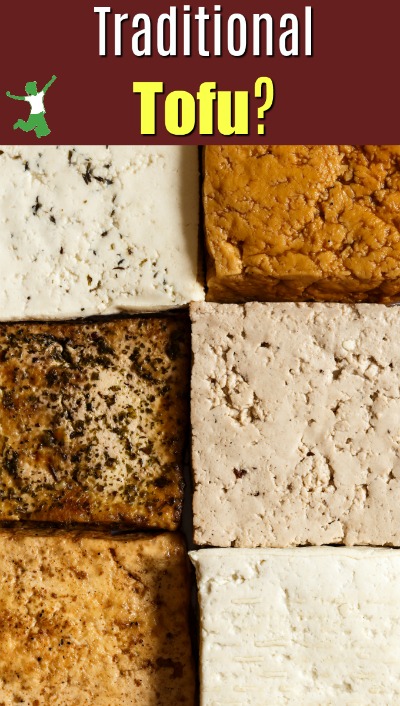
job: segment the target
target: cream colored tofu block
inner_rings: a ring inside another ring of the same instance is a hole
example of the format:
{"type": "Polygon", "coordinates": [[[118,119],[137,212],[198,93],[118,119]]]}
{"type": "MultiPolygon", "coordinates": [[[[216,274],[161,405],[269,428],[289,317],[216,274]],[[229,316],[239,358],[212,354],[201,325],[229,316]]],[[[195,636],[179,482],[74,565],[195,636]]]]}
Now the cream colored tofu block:
{"type": "Polygon", "coordinates": [[[204,298],[203,288],[198,279],[199,172],[197,147],[186,146],[0,146],[0,319],[4,321],[32,319],[58,319],[130,311],[149,311],[178,307],[204,298]]]}
{"type": "Polygon", "coordinates": [[[340,548],[323,547],[276,550],[211,549],[190,553],[196,569],[200,604],[201,626],[201,706],[380,706],[400,703],[400,604],[398,598],[400,579],[400,552],[394,549],[340,548]]]}
{"type": "Polygon", "coordinates": [[[281,547],[308,544],[345,544],[400,545],[400,313],[398,309],[375,305],[249,303],[245,305],[200,304],[192,306],[194,364],[192,382],[193,459],[195,484],[194,507],[195,541],[201,545],[252,547],[263,546],[281,547]]]}
{"type": "Polygon", "coordinates": [[[123,538],[67,533],[38,536],[33,533],[14,533],[2,531],[0,537],[0,706],[22,705],[31,706],[194,706],[194,677],[188,621],[189,601],[189,583],[186,551],[182,537],[172,534],[145,537],[138,535],[123,538]]]}

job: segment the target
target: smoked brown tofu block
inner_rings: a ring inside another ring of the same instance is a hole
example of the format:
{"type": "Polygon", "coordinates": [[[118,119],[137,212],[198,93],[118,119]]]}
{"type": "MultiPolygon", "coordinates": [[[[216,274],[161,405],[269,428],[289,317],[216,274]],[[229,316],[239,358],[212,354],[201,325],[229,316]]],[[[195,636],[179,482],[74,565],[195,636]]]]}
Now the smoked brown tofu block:
{"type": "Polygon", "coordinates": [[[180,535],[166,534],[146,538],[137,534],[122,538],[99,537],[76,533],[62,533],[41,536],[1,531],[0,536],[0,621],[1,639],[0,662],[0,705],[23,704],[34,706],[194,706],[194,676],[189,629],[189,583],[185,545],[180,535]]]}
{"type": "Polygon", "coordinates": [[[205,160],[204,202],[208,257],[208,300],[222,302],[327,300],[348,302],[371,301],[387,303],[400,300],[400,145],[266,145],[228,146],[206,146],[205,160]]]}
{"type": "Polygon", "coordinates": [[[208,304],[192,305],[194,367],[192,375],[192,407],[195,543],[222,547],[284,547],[309,544],[386,545],[400,546],[400,313],[398,308],[374,304],[290,303],[249,303],[242,305],[208,304]]]}
{"type": "Polygon", "coordinates": [[[183,456],[188,416],[190,342],[189,323],[183,315],[172,317],[122,319],[98,323],[0,325],[0,520],[32,520],[36,521],[124,523],[137,528],[176,529],[180,521],[183,492],[183,456]]]}

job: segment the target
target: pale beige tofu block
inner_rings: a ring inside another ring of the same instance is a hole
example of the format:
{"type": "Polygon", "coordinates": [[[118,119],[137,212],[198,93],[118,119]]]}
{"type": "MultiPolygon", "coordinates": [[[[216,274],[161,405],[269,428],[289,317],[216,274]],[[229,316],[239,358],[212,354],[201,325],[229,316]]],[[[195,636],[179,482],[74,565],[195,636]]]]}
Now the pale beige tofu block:
{"type": "Polygon", "coordinates": [[[0,536],[0,705],[24,704],[30,706],[194,706],[194,676],[188,620],[189,602],[189,586],[187,558],[183,539],[178,535],[110,537],[73,533],[44,534],[1,531],[0,536]]]}
{"type": "Polygon", "coordinates": [[[347,544],[400,545],[400,313],[398,309],[377,305],[252,303],[244,305],[192,304],[194,366],[192,379],[193,464],[195,485],[194,504],[195,541],[201,545],[250,547],[342,543],[347,544]]]}
{"type": "Polygon", "coordinates": [[[196,569],[200,602],[201,638],[201,706],[383,706],[400,704],[400,604],[398,598],[400,579],[400,552],[392,549],[314,547],[282,550],[272,549],[241,550],[237,549],[203,550],[190,554],[196,569]]]}

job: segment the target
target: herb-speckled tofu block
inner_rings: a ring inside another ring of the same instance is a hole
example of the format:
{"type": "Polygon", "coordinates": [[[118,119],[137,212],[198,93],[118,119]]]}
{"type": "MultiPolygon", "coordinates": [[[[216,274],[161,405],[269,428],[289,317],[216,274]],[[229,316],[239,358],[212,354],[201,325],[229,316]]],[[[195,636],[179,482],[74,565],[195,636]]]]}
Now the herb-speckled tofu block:
{"type": "Polygon", "coordinates": [[[198,279],[199,169],[197,148],[188,146],[0,146],[0,301],[1,321],[66,319],[124,312],[156,311],[185,305],[189,302],[204,299],[204,289],[198,279]]]}
{"type": "Polygon", "coordinates": [[[33,533],[12,533],[3,531],[0,535],[0,617],[1,639],[0,664],[0,705],[23,704],[31,706],[194,706],[194,675],[188,619],[189,605],[189,580],[185,547],[181,536],[168,533],[154,537],[134,536],[115,538],[66,533],[38,537],[33,533]]]}
{"type": "Polygon", "coordinates": [[[189,338],[189,323],[184,315],[167,317],[141,317],[96,323],[74,324],[0,324],[0,520],[33,520],[37,521],[127,523],[133,527],[175,529],[180,521],[183,492],[183,455],[188,417],[190,343],[189,338]]]}

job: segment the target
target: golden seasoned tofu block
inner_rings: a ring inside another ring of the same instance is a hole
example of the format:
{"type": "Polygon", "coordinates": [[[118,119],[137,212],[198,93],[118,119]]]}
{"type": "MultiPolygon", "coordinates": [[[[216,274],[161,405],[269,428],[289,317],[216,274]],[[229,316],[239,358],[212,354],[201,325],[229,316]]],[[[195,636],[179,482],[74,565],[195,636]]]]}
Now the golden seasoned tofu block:
{"type": "Polygon", "coordinates": [[[0,706],[23,704],[32,706],[194,706],[194,675],[189,628],[189,581],[185,545],[180,535],[168,533],[156,536],[131,535],[122,538],[63,532],[51,534],[0,531],[0,706]]]}
{"type": "Polygon", "coordinates": [[[204,204],[207,236],[208,264],[208,300],[221,302],[326,300],[344,302],[372,301],[386,303],[400,300],[400,145],[257,145],[229,146],[207,146],[205,154],[204,204]]]}
{"type": "Polygon", "coordinates": [[[183,455],[188,416],[190,344],[189,339],[189,324],[184,315],[171,317],[141,317],[92,323],[44,324],[16,324],[0,325],[0,521],[15,520],[92,523],[124,523],[137,528],[176,529],[180,521],[183,493],[183,455]]]}

